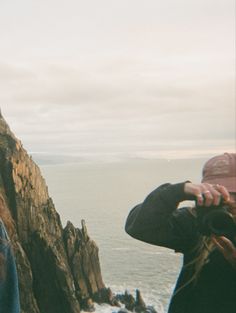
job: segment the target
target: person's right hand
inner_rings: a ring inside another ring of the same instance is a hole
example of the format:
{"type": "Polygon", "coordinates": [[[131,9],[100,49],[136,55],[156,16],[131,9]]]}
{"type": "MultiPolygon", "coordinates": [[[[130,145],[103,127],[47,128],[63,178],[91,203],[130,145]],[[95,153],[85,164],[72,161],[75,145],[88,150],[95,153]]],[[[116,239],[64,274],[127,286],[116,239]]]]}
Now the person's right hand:
{"type": "Polygon", "coordinates": [[[227,189],[223,186],[218,184],[214,185],[208,183],[204,183],[196,184],[190,182],[186,182],[184,186],[184,190],[185,194],[191,197],[195,197],[198,206],[215,206],[219,205],[222,200],[225,202],[229,202],[230,200],[230,195],[227,189]]]}

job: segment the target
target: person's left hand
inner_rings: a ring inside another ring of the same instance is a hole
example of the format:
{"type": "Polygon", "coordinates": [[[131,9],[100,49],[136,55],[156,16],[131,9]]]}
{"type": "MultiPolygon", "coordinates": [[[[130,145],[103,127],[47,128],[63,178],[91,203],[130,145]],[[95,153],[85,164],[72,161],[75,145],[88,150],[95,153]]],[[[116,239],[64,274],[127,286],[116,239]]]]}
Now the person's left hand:
{"type": "Polygon", "coordinates": [[[216,246],[218,250],[222,253],[224,257],[233,267],[236,271],[236,248],[232,242],[227,238],[223,236],[212,236],[212,240],[216,246]]]}

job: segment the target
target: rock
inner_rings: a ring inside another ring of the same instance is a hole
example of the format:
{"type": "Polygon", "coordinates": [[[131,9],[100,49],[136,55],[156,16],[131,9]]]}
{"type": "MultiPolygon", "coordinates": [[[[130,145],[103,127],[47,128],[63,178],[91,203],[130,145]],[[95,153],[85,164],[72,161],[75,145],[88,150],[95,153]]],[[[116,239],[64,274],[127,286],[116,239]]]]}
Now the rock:
{"type": "Polygon", "coordinates": [[[133,296],[126,290],[124,294],[120,294],[116,296],[117,300],[124,304],[126,309],[130,311],[133,311],[135,307],[135,300],[133,296]]]}
{"type": "Polygon", "coordinates": [[[147,306],[145,312],[148,313],[158,313],[153,306],[147,306]]]}
{"type": "Polygon", "coordinates": [[[81,309],[86,312],[94,312],[95,310],[95,308],[93,300],[91,298],[87,298],[89,299],[84,300],[81,305],[81,309]]]}
{"type": "Polygon", "coordinates": [[[139,290],[137,288],[136,293],[135,308],[135,312],[140,313],[145,312],[146,310],[146,305],[143,299],[139,290]]]}
{"type": "Polygon", "coordinates": [[[99,291],[99,292],[95,294],[93,298],[95,302],[100,303],[98,304],[106,303],[111,305],[112,306],[116,306],[120,307],[120,304],[116,297],[112,292],[110,288],[103,288],[103,289],[99,291]]]}
{"type": "Polygon", "coordinates": [[[118,301],[125,305],[125,309],[121,309],[116,313],[121,313],[129,311],[139,313],[157,313],[153,306],[146,306],[140,291],[137,288],[136,293],[136,298],[135,298],[126,290],[124,294],[117,294],[116,297],[117,301],[118,301]]]}
{"type": "Polygon", "coordinates": [[[91,297],[103,290],[105,286],[102,279],[99,259],[98,256],[98,248],[95,243],[89,238],[86,227],[84,221],[82,221],[82,229],[75,228],[71,222],[68,222],[63,232],[63,236],[69,263],[72,273],[76,289],[79,290],[78,293],[81,300],[91,297]]]}
{"type": "Polygon", "coordinates": [[[34,162],[31,156],[27,154],[21,143],[13,134],[0,112],[0,191],[7,204],[15,223],[14,237],[12,239],[12,245],[15,253],[19,280],[21,307],[21,313],[78,313],[82,310],[92,313],[95,309],[94,303],[107,303],[113,306],[121,307],[120,303],[124,303],[125,309],[119,309],[119,313],[125,313],[129,311],[156,313],[155,309],[146,306],[139,291],[136,291],[136,299],[126,291],[123,295],[114,295],[111,290],[105,286],[102,277],[99,258],[99,251],[95,242],[90,238],[84,220],[81,229],[76,227],[68,221],[66,227],[63,229],[60,217],[56,210],[53,202],[49,195],[47,186],[38,166],[34,162]]]}
{"type": "Polygon", "coordinates": [[[15,222],[15,235],[12,241],[15,252],[19,277],[20,296],[22,309],[21,313],[79,313],[82,307],[86,307],[89,311],[93,309],[93,301],[95,294],[101,294],[105,288],[102,278],[97,247],[94,241],[90,239],[84,221],[82,223],[82,229],[75,228],[69,221],[64,230],[59,215],[56,210],[53,202],[48,193],[48,189],[39,168],[25,150],[20,142],[11,131],[3,117],[0,114],[0,191],[7,203],[12,216],[15,222]]]}

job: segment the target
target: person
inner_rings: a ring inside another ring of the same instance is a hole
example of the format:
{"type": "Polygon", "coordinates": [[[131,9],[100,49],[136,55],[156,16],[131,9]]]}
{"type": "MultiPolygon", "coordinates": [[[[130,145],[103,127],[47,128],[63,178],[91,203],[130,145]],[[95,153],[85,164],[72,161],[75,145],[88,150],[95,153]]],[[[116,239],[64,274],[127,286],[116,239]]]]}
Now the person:
{"type": "Polygon", "coordinates": [[[127,218],[125,229],[128,234],[137,239],[148,243],[172,249],[183,254],[183,264],[168,309],[168,313],[236,313],[236,250],[235,243],[236,237],[234,232],[233,238],[213,233],[206,235],[200,231],[197,207],[205,210],[219,208],[225,205],[235,228],[236,218],[236,153],[225,153],[209,159],[203,168],[203,174],[201,183],[194,183],[187,181],[175,184],[168,183],[160,186],[147,196],[144,202],[134,207],[130,212],[127,218]],[[195,200],[195,207],[179,207],[179,203],[185,200],[195,200]]]}
{"type": "Polygon", "coordinates": [[[20,311],[19,291],[18,286],[18,279],[15,261],[10,239],[14,228],[14,224],[10,214],[7,208],[4,198],[0,194],[0,313],[19,313],[20,311]]]}

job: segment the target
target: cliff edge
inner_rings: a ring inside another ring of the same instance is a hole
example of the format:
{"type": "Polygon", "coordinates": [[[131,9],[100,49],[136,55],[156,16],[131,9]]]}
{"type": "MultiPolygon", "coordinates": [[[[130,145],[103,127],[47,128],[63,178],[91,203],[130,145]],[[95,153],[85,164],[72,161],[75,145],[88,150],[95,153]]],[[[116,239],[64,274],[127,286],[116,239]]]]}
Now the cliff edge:
{"type": "Polygon", "coordinates": [[[60,218],[51,199],[44,179],[39,168],[25,150],[20,142],[11,131],[4,118],[0,114],[0,192],[4,197],[15,222],[15,235],[12,241],[15,252],[19,277],[19,282],[22,313],[78,313],[83,309],[93,311],[93,300],[100,302],[111,302],[109,295],[110,290],[106,288],[102,278],[98,253],[98,248],[94,241],[90,239],[84,221],[81,229],[75,228],[70,221],[63,230],[60,218]]]}

